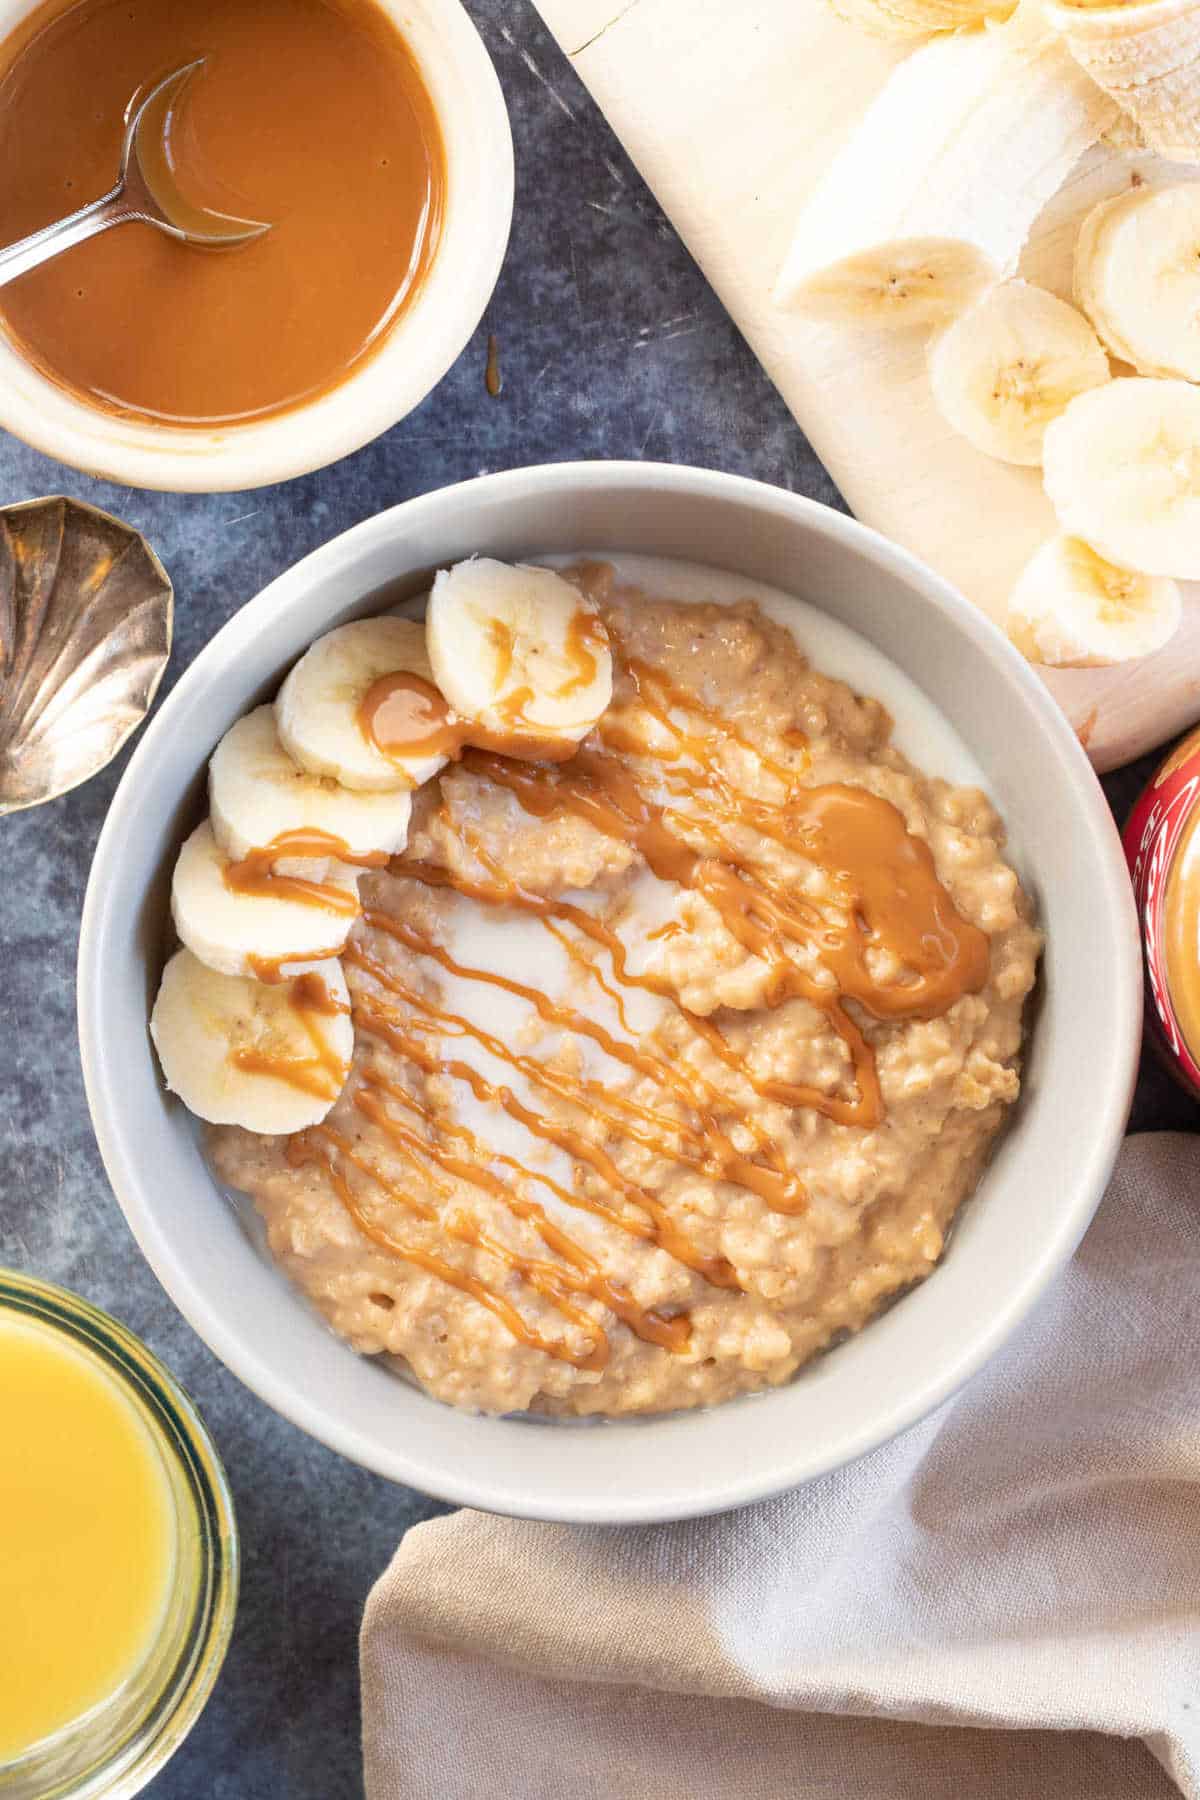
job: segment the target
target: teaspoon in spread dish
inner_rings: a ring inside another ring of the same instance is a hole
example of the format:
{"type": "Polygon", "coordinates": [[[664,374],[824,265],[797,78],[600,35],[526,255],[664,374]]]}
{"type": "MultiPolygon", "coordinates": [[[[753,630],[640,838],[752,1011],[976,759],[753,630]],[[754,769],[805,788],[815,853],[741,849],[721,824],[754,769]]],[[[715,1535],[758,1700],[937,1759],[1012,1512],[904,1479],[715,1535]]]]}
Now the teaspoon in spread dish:
{"type": "Polygon", "coordinates": [[[269,224],[239,218],[192,205],[177,189],[168,146],[175,105],[186,82],[204,63],[203,57],[177,69],[160,81],[132,111],[123,140],[120,172],[115,186],[105,195],[68,216],[0,250],[0,287],[58,254],[117,224],[134,221],[153,225],[178,241],[213,247],[230,247],[253,240],[270,229],[269,224]]]}

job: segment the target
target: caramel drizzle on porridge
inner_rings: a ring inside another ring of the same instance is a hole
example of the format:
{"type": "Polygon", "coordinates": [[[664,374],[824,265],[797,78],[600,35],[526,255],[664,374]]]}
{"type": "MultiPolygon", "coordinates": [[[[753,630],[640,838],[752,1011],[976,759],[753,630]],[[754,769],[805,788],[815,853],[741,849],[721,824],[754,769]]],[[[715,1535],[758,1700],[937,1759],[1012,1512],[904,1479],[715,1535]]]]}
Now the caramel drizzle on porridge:
{"type": "MultiPolygon", "coordinates": [[[[680,1156],[677,1145],[646,1134],[630,1134],[645,1147],[747,1188],[778,1213],[798,1213],[804,1205],[804,1190],[756,1119],[742,1121],[760,1153],[756,1160],[742,1155],[719,1125],[714,1109],[730,1104],[708,1077],[690,1066],[686,1075],[667,1060],[618,1037],[577,1009],[552,1000],[540,990],[486,968],[470,968],[403,920],[369,910],[367,924],[438,964],[449,974],[499,988],[530,1005],[547,1024],[557,1024],[595,1043],[613,1060],[656,1083],[698,1115],[698,1128],[607,1091],[590,1081],[582,1087],[591,1114],[621,1126],[604,1111],[603,1101],[647,1125],[657,1123],[703,1150],[703,1157],[680,1156]]],[[[560,1075],[550,1081],[537,1058],[516,1058],[503,1055],[534,1082],[579,1103],[579,1087],[560,1075]]],[[[620,998],[601,978],[595,965],[586,965],[614,1000],[620,998]]],[[[565,938],[568,952],[579,960],[579,948],[565,938]]]]}
{"type": "Polygon", "coordinates": [[[670,1062],[616,1036],[575,1009],[550,1000],[541,991],[494,972],[465,965],[404,921],[369,909],[367,923],[456,976],[493,986],[527,1002],[544,1021],[590,1039],[615,1061],[653,1081],[697,1114],[698,1126],[606,1092],[601,1086],[550,1070],[536,1058],[513,1055],[496,1038],[455,1015],[445,1013],[400,984],[355,945],[350,948],[349,959],[387,985],[410,1005],[452,1024],[456,1035],[469,1035],[523,1074],[532,1084],[574,1104],[586,1104],[591,1116],[601,1118],[647,1149],[753,1191],[775,1212],[796,1213],[805,1205],[804,1189],[760,1128],[754,1132],[761,1154],[757,1161],[740,1153],[719,1123],[712,1106],[721,1104],[721,1095],[697,1070],[684,1077],[670,1062]],[[709,1100],[709,1107],[697,1105],[698,1097],[709,1100]]]}
{"type": "Polygon", "coordinates": [[[467,1127],[439,1120],[404,1089],[371,1072],[355,1096],[356,1107],[383,1131],[410,1166],[417,1183],[452,1203],[455,1187],[437,1173],[471,1182],[501,1201],[514,1217],[531,1222],[548,1250],[563,1260],[556,1262],[518,1252],[489,1234],[469,1215],[432,1205],[410,1187],[395,1182],[332,1126],[320,1125],[292,1140],[288,1158],[296,1167],[313,1160],[321,1164],[358,1228],[378,1247],[441,1276],[479,1300],[497,1315],[518,1340],[583,1369],[600,1370],[608,1363],[608,1338],[597,1320],[573,1302],[580,1297],[590,1297],[609,1309],[643,1340],[676,1352],[686,1347],[691,1327],[685,1315],[670,1316],[639,1306],[624,1286],[607,1275],[594,1257],[553,1223],[538,1203],[512,1191],[486,1165],[489,1157],[521,1168],[509,1158],[495,1158],[467,1127]],[[513,1303],[478,1277],[467,1273],[421,1245],[397,1238],[368,1211],[347,1176],[345,1164],[362,1174],[384,1197],[453,1240],[484,1251],[553,1305],[582,1334],[583,1342],[546,1337],[527,1322],[513,1303]],[[432,1139],[389,1110],[379,1093],[398,1103],[439,1135],[432,1139]],[[465,1159],[451,1150],[451,1143],[461,1143],[470,1153],[465,1159]],[[328,1152],[336,1151],[341,1167],[328,1152]]]}
{"type": "MultiPolygon", "coordinates": [[[[621,991],[639,987],[668,1001],[722,1065],[766,1099],[866,1129],[885,1117],[874,1051],[843,1002],[852,1000],[873,1019],[933,1019],[987,983],[990,957],[987,935],[958,914],[925,842],[909,833],[901,811],[869,790],[844,784],[800,785],[810,762],[802,733],[784,735],[791,761],[770,757],[716,709],[678,688],[655,666],[625,659],[639,705],[660,730],[650,745],[613,712],[565,765],[508,760],[499,748],[459,741],[452,752],[540,820],[571,814],[635,850],[655,877],[706,899],[736,942],[767,966],[767,1007],[802,997],[822,1012],[848,1053],[854,1091],[845,1094],[757,1075],[712,1021],[689,1012],[670,983],[650,970],[633,972],[623,940],[583,906],[525,891],[509,877],[469,825],[456,828],[483,875],[469,876],[413,860],[394,863],[395,874],[496,907],[512,907],[538,917],[579,968],[612,999],[628,1032],[621,991]],[[766,838],[821,870],[834,891],[832,907],[796,893],[731,839],[766,838]],[[731,745],[783,787],[778,802],[747,795],[725,771],[731,745]],[[605,953],[610,977],[585,944],[605,953]]],[[[357,1227],[380,1248],[439,1275],[489,1308],[519,1340],[582,1369],[602,1370],[610,1353],[602,1324],[577,1301],[596,1300],[646,1340],[680,1353],[690,1341],[689,1317],[645,1310],[529,1197],[492,1172],[496,1165],[666,1252],[713,1287],[738,1289],[737,1273],[725,1257],[702,1252],[657,1196],[630,1179],[601,1145],[566,1122],[536,1111],[445,1046],[469,1039],[509,1066],[534,1090],[604,1123],[606,1134],[755,1194],[770,1211],[793,1214],[805,1206],[804,1189],[760,1124],[738,1116],[737,1102],[677,1055],[623,1040],[577,1011],[510,977],[466,965],[403,919],[368,910],[366,924],[457,978],[501,988],[525,1000],[544,1022],[584,1037],[685,1108],[683,1117],[605,1090],[598,1083],[514,1050],[473,1021],[433,1001],[352,939],[343,957],[371,981],[354,996],[354,1022],[421,1072],[458,1080],[588,1173],[587,1186],[570,1189],[480,1142],[465,1126],[443,1119],[367,1063],[352,1102],[408,1163],[417,1185],[442,1195],[444,1211],[385,1174],[333,1127],[319,1126],[292,1141],[292,1160],[318,1160],[357,1227]],[[550,1303],[571,1329],[562,1339],[538,1332],[505,1294],[421,1246],[392,1236],[349,1180],[350,1167],[378,1193],[444,1235],[487,1253],[508,1274],[550,1303]],[[534,1228],[556,1261],[513,1251],[452,1205],[456,1180],[480,1188],[534,1228]],[[753,1151],[740,1151],[719,1118],[723,1110],[753,1139],[753,1151]]],[[[583,641],[578,682],[591,680],[596,663],[583,641]]],[[[650,936],[669,939],[685,928],[670,920],[650,936]]]]}
{"type": "Polygon", "coordinates": [[[598,651],[609,646],[609,634],[598,614],[586,608],[580,608],[574,613],[568,631],[565,649],[573,671],[556,691],[555,697],[560,699],[569,697],[590,685],[596,676],[598,665],[598,651]]]}
{"type": "MultiPolygon", "coordinates": [[[[604,748],[581,750],[562,771],[534,771],[473,751],[467,764],[515,796],[524,810],[543,820],[565,811],[583,819],[605,835],[631,843],[657,878],[695,891],[714,906],[729,933],[772,971],[766,998],[769,1007],[800,995],[826,1013],[854,1052],[856,1068],[872,1055],[846,1031],[841,999],[854,998],[876,1019],[938,1017],[964,993],[979,991],[988,979],[989,949],[986,933],[961,918],[938,878],[928,844],[910,834],[897,807],[866,789],[842,784],[795,788],[776,818],[777,840],[823,870],[837,891],[841,920],[793,893],[765,872],[735,861],[736,849],[718,836],[712,848],[695,850],[672,827],[697,830],[701,820],[655,803],[628,764],[604,748]],[[867,956],[882,948],[900,962],[909,978],[902,981],[877,978],[867,956]],[[820,979],[788,954],[789,943],[810,951],[821,972],[820,979]]],[[[689,799],[706,799],[709,787],[685,774],[689,799]]]]}
{"type": "Polygon", "coordinates": [[[530,894],[508,879],[474,832],[465,827],[460,834],[492,879],[487,882],[455,875],[437,866],[405,861],[398,871],[431,887],[449,887],[485,905],[509,906],[535,914],[581,968],[614,1000],[624,1029],[630,1029],[619,991],[620,986],[642,989],[668,1001],[727,1068],[742,1077],[759,1096],[795,1108],[808,1107],[844,1124],[873,1124],[883,1116],[873,1059],[858,1071],[863,1096],[858,1100],[829,1095],[819,1088],[755,1075],[714,1024],[683,1006],[673,985],[650,970],[636,973],[629,968],[627,948],[618,935],[584,909],[571,903],[530,894]],[[615,989],[563,926],[568,924],[608,954],[619,986],[615,989]]]}
{"type": "Polygon", "coordinates": [[[357,996],[354,1008],[355,1023],[384,1042],[425,1074],[451,1077],[465,1083],[479,1101],[495,1104],[534,1136],[566,1153],[576,1165],[585,1165],[615,1195],[644,1214],[652,1222],[649,1233],[625,1211],[576,1192],[569,1196],[570,1203],[596,1214],[610,1224],[650,1238],[680,1262],[715,1286],[736,1287],[733,1266],[723,1257],[706,1257],[691,1244],[661,1202],[625,1175],[602,1147],[570,1126],[531,1110],[506,1086],[497,1085],[481,1075],[468,1060],[443,1055],[430,1046],[445,1038],[470,1038],[527,1077],[535,1067],[543,1077],[534,1084],[585,1106],[590,1096],[566,1076],[556,1075],[553,1081],[536,1061],[508,1050],[498,1038],[419,995],[356,945],[349,946],[346,957],[416,1012],[400,1010],[373,997],[357,996]]]}
{"type": "MultiPolygon", "coordinates": [[[[560,1310],[589,1334],[586,1346],[581,1350],[558,1339],[548,1339],[531,1326],[508,1299],[475,1275],[416,1243],[396,1237],[364,1208],[343,1169],[325,1152],[326,1144],[336,1150],[342,1161],[356,1167],[378,1183],[390,1200],[404,1204],[422,1220],[436,1221],[442,1234],[497,1253],[506,1265],[513,1268],[518,1260],[505,1247],[486,1239],[471,1223],[469,1232],[460,1231],[459,1224],[470,1223],[455,1216],[439,1220],[436,1210],[380,1175],[341,1134],[326,1126],[317,1126],[290,1141],[289,1159],[295,1167],[314,1160],[321,1164],[341,1202],[362,1235],[382,1250],[430,1273],[471,1296],[497,1316],[517,1340],[578,1367],[600,1367],[607,1354],[607,1341],[602,1344],[590,1316],[565,1301],[566,1282],[559,1282],[556,1304],[560,1310]]],[[[531,1264],[527,1278],[533,1286],[543,1269],[557,1266],[531,1264]]]]}

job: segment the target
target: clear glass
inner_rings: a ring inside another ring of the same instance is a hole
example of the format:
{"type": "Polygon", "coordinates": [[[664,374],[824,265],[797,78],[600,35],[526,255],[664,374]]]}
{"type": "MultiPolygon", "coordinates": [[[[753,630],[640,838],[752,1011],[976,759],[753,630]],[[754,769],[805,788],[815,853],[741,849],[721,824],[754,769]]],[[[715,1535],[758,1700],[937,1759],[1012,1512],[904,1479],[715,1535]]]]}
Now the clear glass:
{"type": "Polygon", "coordinates": [[[238,1541],[232,1499],[223,1467],[196,1408],[166,1369],[132,1333],[102,1311],[65,1289],[0,1268],[0,1309],[58,1331],[101,1364],[139,1413],[162,1457],[174,1506],[175,1558],[171,1589],[156,1638],[140,1667],[106,1703],[0,1767],[0,1800],[126,1800],[140,1792],[177,1749],[201,1712],[220,1670],[232,1630],[238,1587],[238,1541]]]}

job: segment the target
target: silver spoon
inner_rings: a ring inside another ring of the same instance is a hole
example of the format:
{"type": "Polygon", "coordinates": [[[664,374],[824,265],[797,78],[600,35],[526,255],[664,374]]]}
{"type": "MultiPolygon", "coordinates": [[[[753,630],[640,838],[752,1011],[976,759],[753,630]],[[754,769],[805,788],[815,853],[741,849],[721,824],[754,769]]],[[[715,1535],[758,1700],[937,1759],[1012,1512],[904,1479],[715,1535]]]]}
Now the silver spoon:
{"type": "Polygon", "coordinates": [[[188,202],[176,185],[168,149],[175,104],[185,83],[205,62],[202,57],[174,71],[155,86],[131,114],[123,139],[120,173],[115,187],[100,199],[0,251],[0,287],[69,248],[117,224],[134,221],[152,224],[179,241],[212,247],[231,246],[249,241],[270,230],[270,225],[203,209],[188,202]]]}

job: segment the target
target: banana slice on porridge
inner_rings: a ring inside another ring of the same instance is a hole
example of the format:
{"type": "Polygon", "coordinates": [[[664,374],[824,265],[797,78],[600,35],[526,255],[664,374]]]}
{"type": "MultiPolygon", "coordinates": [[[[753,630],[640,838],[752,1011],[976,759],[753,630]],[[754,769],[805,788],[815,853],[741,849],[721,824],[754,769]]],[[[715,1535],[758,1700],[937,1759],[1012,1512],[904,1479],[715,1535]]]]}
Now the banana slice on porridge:
{"type": "Polygon", "coordinates": [[[442,769],[457,741],[455,723],[436,684],[426,649],[424,627],[412,620],[384,616],[347,623],[317,640],[290,672],[274,705],[281,744],[294,762],[313,775],[327,777],[354,791],[376,792],[416,788],[442,769]]]}
{"type": "Polygon", "coordinates": [[[507,755],[557,761],[570,756],[606,710],[612,698],[612,655],[602,620],[576,587],[552,570],[479,558],[456,565],[436,578],[428,606],[426,628],[429,657],[439,686],[453,708],[467,723],[469,740],[487,746],[490,740],[507,755]]]}
{"type": "Polygon", "coordinates": [[[274,707],[262,706],[240,719],[222,739],[211,760],[209,774],[210,815],[214,835],[221,850],[235,862],[274,851],[269,860],[276,872],[321,876],[331,860],[363,867],[380,866],[405,847],[411,811],[409,790],[366,792],[347,788],[331,778],[302,769],[286,752],[278,735],[274,707]]]}
{"type": "Polygon", "coordinates": [[[171,912],[180,941],[204,964],[220,974],[253,977],[266,982],[288,980],[302,964],[338,956],[360,911],[355,874],[340,868],[328,872],[320,882],[263,868],[254,858],[236,864],[222,854],[207,818],[188,838],[180,851],[172,881],[171,912]]]}
{"type": "Polygon", "coordinates": [[[278,1136],[315,1125],[326,1116],[342,1089],[353,1057],[354,1037],[347,984],[337,961],[301,967],[296,979],[275,986],[211,970],[187,949],[178,950],[166,967],[149,1025],[169,1089],[178,1094],[190,1111],[206,1121],[278,1136]]]}

